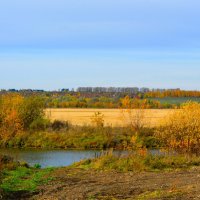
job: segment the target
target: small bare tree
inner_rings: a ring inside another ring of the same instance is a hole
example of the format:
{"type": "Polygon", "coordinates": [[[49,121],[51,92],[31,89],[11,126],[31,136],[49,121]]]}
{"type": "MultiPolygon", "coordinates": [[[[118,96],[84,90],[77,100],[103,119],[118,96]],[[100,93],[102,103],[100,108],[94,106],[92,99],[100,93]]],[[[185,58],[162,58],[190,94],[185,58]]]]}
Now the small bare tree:
{"type": "Polygon", "coordinates": [[[104,115],[100,112],[95,112],[93,116],[91,117],[91,121],[94,126],[99,127],[103,127],[104,125],[104,115]]]}
{"type": "Polygon", "coordinates": [[[121,98],[122,109],[121,107],[122,118],[126,125],[131,127],[134,131],[138,131],[142,129],[145,125],[145,105],[143,102],[135,101],[135,102],[131,100],[129,96],[127,96],[122,99],[121,98]]]}

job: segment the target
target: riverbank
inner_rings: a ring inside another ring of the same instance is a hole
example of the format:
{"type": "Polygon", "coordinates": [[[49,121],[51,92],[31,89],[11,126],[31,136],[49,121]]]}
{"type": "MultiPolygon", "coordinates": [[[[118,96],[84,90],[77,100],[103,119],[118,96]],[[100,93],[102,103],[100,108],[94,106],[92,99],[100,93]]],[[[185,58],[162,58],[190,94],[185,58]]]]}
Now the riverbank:
{"type": "Polygon", "coordinates": [[[122,173],[115,171],[103,171],[89,170],[74,168],[59,168],[50,173],[51,180],[44,184],[38,186],[36,191],[29,192],[23,191],[13,192],[3,199],[18,200],[42,200],[46,199],[51,200],[60,200],[58,199],[67,200],[77,200],[75,199],[84,200],[130,200],[137,199],[135,200],[147,199],[145,200],[154,199],[159,200],[172,199],[179,199],[183,200],[194,199],[199,199],[200,195],[200,183],[199,179],[200,173],[200,168],[195,167],[191,169],[166,172],[146,172],[136,173],[130,172],[122,173]]]}
{"type": "Polygon", "coordinates": [[[39,193],[29,198],[32,200],[41,200],[45,199],[52,200],[60,200],[58,199],[67,200],[67,199],[74,200],[78,199],[81,200],[128,200],[139,199],[137,200],[146,199],[146,200],[153,199],[159,200],[170,199],[182,199],[180,200],[196,199],[200,199],[200,168],[194,168],[187,170],[164,172],[149,172],[135,173],[131,172],[121,173],[114,171],[102,171],[79,169],[60,168],[53,173],[54,180],[45,185],[39,187],[39,193]]]}
{"type": "Polygon", "coordinates": [[[137,134],[138,135],[137,140],[132,140],[133,135],[135,138],[135,132],[129,127],[105,127],[83,126],[73,126],[65,124],[62,124],[62,122],[58,122],[58,129],[46,128],[46,130],[38,130],[27,131],[21,132],[13,137],[7,138],[3,138],[0,141],[0,148],[25,148],[48,149],[77,149],[81,150],[88,149],[98,150],[111,148],[123,150],[129,148],[133,148],[136,144],[140,147],[153,148],[159,148],[160,142],[155,138],[154,133],[154,129],[150,128],[144,128],[140,130],[137,134]]]}
{"type": "MultiPolygon", "coordinates": [[[[50,168],[40,169],[38,164],[33,168],[26,166],[19,166],[13,169],[6,169],[3,173],[0,188],[3,189],[3,199],[8,200],[25,200],[42,200],[46,199],[51,200],[67,199],[74,200],[116,200],[125,199],[129,200],[136,199],[179,199],[183,200],[194,199],[199,199],[200,195],[200,158],[196,157],[181,157],[177,156],[170,160],[168,156],[164,157],[157,156],[151,157],[150,163],[145,162],[146,156],[141,156],[141,160],[132,158],[132,168],[126,168],[122,170],[118,168],[107,167],[110,166],[119,166],[123,163],[127,164],[127,162],[121,162],[119,157],[114,160],[110,157],[107,159],[109,155],[106,155],[99,158],[86,160],[75,164],[69,167],[50,168]],[[151,168],[140,168],[141,162],[147,166],[145,167],[151,166],[151,168]],[[168,162],[168,166],[162,164],[168,162]],[[96,165],[89,165],[92,163],[96,163],[96,165]],[[106,167],[101,167],[100,163],[106,167]],[[153,162],[157,164],[152,166],[153,162]]],[[[129,167],[131,162],[129,162],[129,167]]]]}

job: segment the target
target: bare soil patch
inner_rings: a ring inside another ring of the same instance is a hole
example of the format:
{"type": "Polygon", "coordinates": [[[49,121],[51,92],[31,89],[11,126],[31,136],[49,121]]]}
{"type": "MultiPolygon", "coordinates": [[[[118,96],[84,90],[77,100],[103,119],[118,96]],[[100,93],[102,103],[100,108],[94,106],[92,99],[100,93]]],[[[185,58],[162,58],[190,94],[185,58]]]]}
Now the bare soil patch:
{"type": "Polygon", "coordinates": [[[194,168],[186,170],[167,172],[146,172],[136,173],[128,172],[130,173],[108,172],[91,170],[77,169],[61,168],[54,171],[53,174],[54,180],[39,188],[39,193],[27,199],[36,200],[119,200],[126,199],[124,200],[141,199],[178,199],[182,200],[195,199],[200,199],[200,168],[194,168]]]}

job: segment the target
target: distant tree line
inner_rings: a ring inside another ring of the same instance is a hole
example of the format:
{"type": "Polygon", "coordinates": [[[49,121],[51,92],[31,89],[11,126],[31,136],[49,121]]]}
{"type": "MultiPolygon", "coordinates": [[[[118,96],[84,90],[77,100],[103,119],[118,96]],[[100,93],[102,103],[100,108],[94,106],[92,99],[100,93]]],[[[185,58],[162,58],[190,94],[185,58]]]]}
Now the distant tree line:
{"type": "MultiPolygon", "coordinates": [[[[127,97],[128,95],[127,96],[119,97],[107,97],[103,96],[97,97],[83,97],[80,95],[73,95],[67,94],[64,96],[56,97],[58,96],[50,97],[46,97],[45,99],[45,103],[47,108],[122,108],[123,103],[123,99],[127,97]]],[[[136,108],[140,108],[143,104],[145,109],[149,109],[158,108],[158,109],[165,108],[175,108],[177,105],[166,103],[162,103],[157,100],[149,99],[143,99],[139,97],[138,96],[130,98],[130,100],[135,109],[136,108]]]]}
{"type": "Polygon", "coordinates": [[[98,97],[102,96],[111,97],[122,97],[128,95],[132,97],[149,98],[155,98],[176,97],[200,97],[200,91],[194,91],[180,90],[179,88],[175,89],[152,89],[144,87],[143,88],[133,87],[79,87],[76,89],[71,89],[65,88],[58,90],[51,91],[47,91],[40,89],[19,89],[21,90],[14,89],[10,89],[6,90],[2,89],[0,91],[0,96],[1,94],[14,93],[18,93],[24,96],[36,95],[51,96],[65,96],[66,94],[75,95],[79,95],[83,97],[98,97]]]}
{"type": "Polygon", "coordinates": [[[143,93],[154,92],[158,92],[173,91],[180,90],[179,88],[175,89],[152,89],[145,87],[140,88],[138,87],[79,87],[76,89],[72,88],[71,90],[68,88],[59,89],[59,90],[48,91],[41,89],[19,89],[21,90],[15,89],[7,89],[9,90],[2,89],[1,88],[0,93],[12,92],[23,93],[66,93],[71,92],[90,93],[125,93],[134,94],[143,93]]]}
{"type": "Polygon", "coordinates": [[[158,98],[173,97],[200,97],[200,91],[192,91],[180,90],[176,89],[178,90],[171,90],[155,91],[150,91],[146,93],[145,92],[144,98],[158,98]]]}

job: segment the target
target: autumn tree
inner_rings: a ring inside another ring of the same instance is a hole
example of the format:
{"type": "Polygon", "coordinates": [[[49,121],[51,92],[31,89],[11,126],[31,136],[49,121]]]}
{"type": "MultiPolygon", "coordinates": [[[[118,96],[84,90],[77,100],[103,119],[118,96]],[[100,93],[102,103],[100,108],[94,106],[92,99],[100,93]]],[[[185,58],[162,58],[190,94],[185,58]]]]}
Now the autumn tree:
{"type": "Polygon", "coordinates": [[[164,144],[165,144],[168,149],[171,149],[177,151],[181,153],[194,154],[192,153],[199,154],[200,154],[200,104],[196,102],[192,102],[190,101],[182,105],[181,104],[181,109],[175,111],[170,115],[166,118],[162,125],[157,131],[156,135],[160,141],[161,139],[164,144]]]}
{"type": "Polygon", "coordinates": [[[23,122],[23,126],[24,130],[25,130],[29,129],[32,123],[36,121],[42,120],[44,117],[44,100],[43,102],[42,98],[33,96],[34,97],[30,97],[24,98],[23,104],[20,105],[18,112],[19,112],[19,116],[22,122],[23,122]]]}
{"type": "Polygon", "coordinates": [[[15,136],[15,135],[23,130],[23,122],[20,118],[18,110],[18,108],[22,105],[23,101],[23,97],[17,94],[10,94],[6,95],[2,95],[0,98],[0,134],[1,138],[5,139],[5,140],[15,136]]]}
{"type": "Polygon", "coordinates": [[[5,95],[0,96],[0,133],[1,137],[5,138],[14,137],[16,134],[29,129],[31,124],[34,122],[36,123],[37,122],[41,124],[43,120],[44,116],[44,104],[42,99],[38,97],[22,97],[22,96],[18,94],[14,94],[10,93],[5,95]]]}
{"type": "Polygon", "coordinates": [[[145,125],[146,124],[145,119],[145,108],[147,108],[147,105],[145,100],[143,101],[141,101],[137,99],[132,99],[128,96],[127,96],[121,99],[121,110],[123,121],[124,121],[126,125],[130,126],[133,130],[138,131],[142,129],[145,125]]]}

